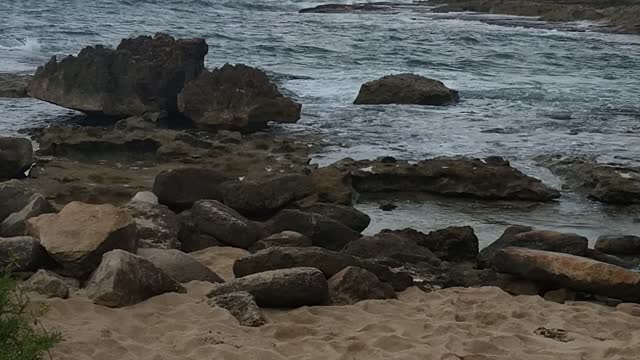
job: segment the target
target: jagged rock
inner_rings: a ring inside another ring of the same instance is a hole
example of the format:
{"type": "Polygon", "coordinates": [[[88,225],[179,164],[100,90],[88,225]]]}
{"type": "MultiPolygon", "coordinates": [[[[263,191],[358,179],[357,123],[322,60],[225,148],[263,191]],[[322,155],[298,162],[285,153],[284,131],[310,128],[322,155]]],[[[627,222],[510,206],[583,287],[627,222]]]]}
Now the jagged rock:
{"type": "Polygon", "coordinates": [[[294,201],[301,199],[313,193],[314,189],[313,183],[307,176],[294,174],[278,176],[257,181],[245,180],[230,184],[224,190],[223,198],[226,205],[243,214],[248,215],[265,215],[272,214],[294,201]]]}
{"type": "Polygon", "coordinates": [[[330,301],[334,305],[349,305],[354,304],[360,301],[371,299],[395,299],[397,296],[393,288],[389,284],[382,282],[372,273],[364,269],[357,267],[349,266],[331,277],[328,281],[330,301]]]}
{"type": "Polygon", "coordinates": [[[49,258],[37,239],[25,235],[20,237],[6,238],[0,238],[0,269],[12,264],[14,267],[13,271],[18,272],[35,271],[49,262],[49,258]]]}
{"type": "Polygon", "coordinates": [[[176,209],[188,209],[196,202],[203,199],[214,200],[223,200],[223,185],[228,179],[226,176],[214,170],[196,167],[187,167],[168,170],[162,172],[156,176],[153,187],[153,193],[157,195],[160,203],[176,209]]]}
{"type": "Polygon", "coordinates": [[[28,75],[6,74],[0,74],[0,98],[22,98],[29,97],[27,90],[30,82],[33,76],[28,75]]]}
{"type": "Polygon", "coordinates": [[[333,250],[341,250],[348,243],[361,237],[359,233],[349,228],[341,223],[318,214],[289,209],[286,209],[281,211],[268,221],[265,225],[268,230],[273,234],[287,230],[295,231],[305,235],[311,239],[314,246],[318,246],[333,250]]]}
{"type": "Polygon", "coordinates": [[[0,222],[7,218],[11,214],[17,212],[24,208],[31,200],[31,198],[34,194],[32,190],[28,189],[18,180],[10,180],[12,181],[0,182],[0,205],[0,222]]]}
{"type": "Polygon", "coordinates": [[[354,266],[363,268],[373,273],[382,281],[390,284],[398,291],[402,291],[413,284],[413,279],[408,274],[401,272],[393,272],[386,266],[345,254],[316,247],[295,248],[291,247],[274,247],[265,249],[246,257],[236,260],[233,266],[234,273],[237,278],[265,271],[306,266],[316,268],[322,271],[328,279],[348,266],[354,266]]]}
{"type": "Polygon", "coordinates": [[[112,307],[120,307],[135,304],[157,295],[169,292],[187,292],[179,283],[148,260],[122,250],[113,250],[104,254],[99,266],[91,276],[87,283],[86,290],[89,298],[97,304],[112,307]]]}
{"type": "Polygon", "coordinates": [[[159,33],[152,37],[146,36],[122,40],[116,49],[110,49],[102,46],[86,47],[76,56],[68,56],[59,61],[54,56],[48,63],[37,70],[29,89],[30,94],[34,97],[57,105],[87,113],[123,118],[129,116],[162,111],[177,112],[177,95],[183,88],[184,84],[197,77],[204,69],[204,57],[208,51],[208,47],[204,39],[176,39],[166,34],[159,33]]]}
{"type": "Polygon", "coordinates": [[[220,307],[229,311],[239,322],[241,326],[258,327],[263,325],[267,322],[261,311],[256,304],[254,296],[245,291],[240,291],[227,294],[215,296],[208,300],[208,304],[213,307],[220,307]]]}
{"type": "Polygon", "coordinates": [[[181,283],[186,283],[194,280],[203,281],[207,281],[213,283],[225,282],[219,275],[192,257],[178,250],[172,249],[159,249],[147,248],[138,250],[138,255],[148,260],[168,275],[181,283]]]}
{"type": "Polygon", "coordinates": [[[319,214],[339,222],[357,232],[361,232],[367,228],[371,221],[370,217],[366,214],[350,206],[338,205],[339,204],[323,203],[317,202],[309,205],[299,206],[299,210],[306,212],[319,214]]]}
{"type": "Polygon", "coordinates": [[[493,263],[497,271],[513,274],[532,281],[539,281],[552,286],[601,295],[626,301],[636,302],[640,301],[640,274],[620,267],[573,255],[560,253],[522,248],[512,247],[500,250],[493,259],[493,263]]]}
{"type": "Polygon", "coordinates": [[[358,196],[358,195],[352,185],[351,177],[348,171],[341,171],[335,167],[331,166],[319,168],[311,172],[309,176],[314,184],[320,202],[340,204],[343,205],[352,205],[358,196]]]}
{"type": "Polygon", "coordinates": [[[607,254],[626,255],[640,255],[640,237],[631,235],[624,235],[620,236],[616,235],[605,235],[598,238],[595,245],[595,249],[607,254]]]}
{"type": "Polygon", "coordinates": [[[343,251],[344,253],[363,258],[390,258],[409,263],[419,263],[423,262],[432,265],[437,266],[442,262],[427,248],[419,245],[413,241],[402,236],[393,233],[383,232],[372,236],[366,236],[351,242],[347,245],[343,251]]]}
{"type": "Polygon", "coordinates": [[[484,199],[501,200],[550,201],[560,196],[559,192],[546,186],[539,180],[528,176],[510,166],[509,162],[497,157],[482,159],[466,158],[459,157],[455,158],[439,158],[424,160],[415,163],[397,160],[390,162],[383,159],[354,161],[349,159],[342,160],[332,165],[340,169],[351,173],[353,186],[360,193],[421,192],[460,197],[472,197],[484,199]]]}
{"type": "Polygon", "coordinates": [[[0,236],[7,237],[20,236],[25,235],[26,227],[26,221],[29,219],[43,214],[55,212],[55,208],[47,201],[45,197],[40,194],[34,194],[27,205],[19,211],[11,214],[0,224],[0,236]]]}
{"type": "Polygon", "coordinates": [[[251,248],[251,252],[256,252],[267,248],[274,247],[311,247],[312,243],[311,239],[304,235],[293,231],[284,231],[260,240],[254,244],[251,248]]]}
{"type": "Polygon", "coordinates": [[[261,236],[261,231],[257,224],[247,219],[229,207],[215,200],[203,200],[195,202],[191,210],[191,215],[198,230],[203,233],[211,236],[223,243],[227,245],[247,249],[253,245],[261,236]]]}
{"type": "Polygon", "coordinates": [[[181,245],[181,250],[185,252],[191,252],[201,250],[215,246],[226,246],[213,236],[202,231],[198,227],[195,220],[192,216],[190,211],[186,210],[179,214],[178,217],[180,225],[180,229],[178,235],[178,239],[181,245]]]}
{"type": "Polygon", "coordinates": [[[452,261],[456,262],[463,261],[474,261],[478,255],[479,247],[479,241],[475,234],[473,229],[469,226],[454,226],[443,229],[432,231],[428,235],[413,229],[395,230],[384,229],[380,233],[392,233],[409,239],[421,246],[429,249],[439,258],[446,261],[452,261]]]}
{"type": "Polygon", "coordinates": [[[195,79],[187,84],[178,96],[178,107],[181,113],[192,120],[196,127],[211,129],[220,129],[250,132],[265,128],[269,121],[284,123],[295,123],[300,119],[301,105],[282,95],[276,86],[263,71],[244,65],[235,65],[225,64],[222,68],[203,72],[195,79]]]}
{"type": "Polygon", "coordinates": [[[127,212],[111,205],[96,205],[73,202],[68,204],[57,214],[46,214],[27,220],[27,233],[38,239],[47,252],[62,268],[62,273],[81,278],[88,276],[99,264],[104,253],[114,249],[123,249],[134,253],[137,248],[137,234],[135,222],[127,212]]]}
{"type": "Polygon", "coordinates": [[[178,234],[180,227],[178,216],[167,207],[162,205],[139,201],[131,201],[122,207],[133,217],[138,231],[139,247],[166,249],[177,249],[182,246],[178,240],[178,234]]]}
{"type": "Polygon", "coordinates": [[[33,148],[31,143],[27,138],[5,137],[0,137],[0,181],[15,178],[24,178],[24,172],[30,168],[33,163],[33,148]]]}
{"type": "Polygon", "coordinates": [[[51,298],[56,297],[64,299],[69,297],[70,288],[79,288],[80,284],[77,280],[70,278],[65,278],[55,273],[45,270],[39,270],[22,285],[26,290],[36,292],[51,298]]]}
{"type": "Polygon", "coordinates": [[[328,302],[328,284],[323,274],[319,269],[308,267],[296,267],[262,272],[235,279],[227,283],[217,285],[207,296],[211,298],[217,296],[245,290],[254,296],[257,304],[261,306],[291,308],[324,304],[328,302]]]}
{"type": "Polygon", "coordinates": [[[413,74],[398,74],[385,76],[377,80],[366,83],[362,85],[354,104],[407,104],[430,105],[445,105],[454,104],[459,101],[459,96],[457,91],[446,87],[441,81],[431,79],[421,76],[413,74]]]}
{"type": "Polygon", "coordinates": [[[519,226],[514,226],[507,228],[500,238],[479,252],[478,259],[479,263],[484,266],[489,266],[493,258],[500,250],[511,246],[564,253],[582,256],[586,255],[588,248],[588,239],[584,237],[574,234],[551,231],[536,231],[529,227],[519,226]]]}

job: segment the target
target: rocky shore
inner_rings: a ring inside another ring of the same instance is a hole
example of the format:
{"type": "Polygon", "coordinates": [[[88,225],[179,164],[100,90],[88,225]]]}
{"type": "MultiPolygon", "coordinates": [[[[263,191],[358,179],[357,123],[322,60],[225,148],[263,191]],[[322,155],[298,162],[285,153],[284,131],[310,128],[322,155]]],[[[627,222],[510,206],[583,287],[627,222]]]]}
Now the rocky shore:
{"type": "MultiPolygon", "coordinates": [[[[631,358],[638,353],[640,302],[640,239],[634,234],[602,234],[592,249],[584,236],[524,226],[511,226],[489,246],[482,249],[473,227],[456,226],[425,233],[413,229],[385,230],[367,237],[362,234],[372,220],[354,207],[360,194],[425,193],[454,198],[536,204],[553,202],[564,194],[519,170],[503,158],[450,157],[404,161],[387,156],[366,160],[345,159],[324,167],[311,164],[309,154],[319,139],[267,132],[271,123],[295,123],[303,105],[284,95],[262,70],[245,65],[225,65],[218,69],[205,70],[203,60],[209,49],[204,39],[175,39],[165,33],[123,40],[117,48],[87,47],[76,56],[50,60],[26,83],[9,78],[13,91],[88,114],[84,125],[56,125],[26,131],[39,148],[24,138],[0,137],[0,266],[17,259],[16,273],[25,279],[23,286],[34,293],[36,304],[46,304],[45,325],[62,330],[66,340],[54,352],[59,359],[199,358],[213,354],[225,358],[424,358],[424,354],[435,352],[440,359],[508,359],[520,353],[522,359],[563,358],[631,358]]],[[[629,205],[640,203],[640,171],[578,159],[539,158],[540,163],[566,179],[566,187],[602,203],[629,205]]],[[[371,81],[354,94],[355,104],[404,104],[454,106],[460,95],[439,81],[404,73],[371,81]]]]}

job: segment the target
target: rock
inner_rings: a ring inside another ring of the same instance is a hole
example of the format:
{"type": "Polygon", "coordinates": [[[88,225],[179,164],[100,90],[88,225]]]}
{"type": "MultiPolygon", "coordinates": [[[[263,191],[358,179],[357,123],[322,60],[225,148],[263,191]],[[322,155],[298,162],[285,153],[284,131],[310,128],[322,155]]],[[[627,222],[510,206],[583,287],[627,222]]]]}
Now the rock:
{"type": "Polygon", "coordinates": [[[362,232],[368,227],[371,221],[370,217],[366,214],[350,206],[327,203],[321,203],[317,202],[312,204],[299,207],[299,210],[309,213],[316,213],[341,223],[357,232],[362,232]]]}
{"type": "Polygon", "coordinates": [[[143,191],[135,194],[131,201],[134,202],[141,202],[148,203],[154,205],[158,205],[159,201],[158,197],[152,192],[148,191],[143,191]]]}
{"type": "Polygon", "coordinates": [[[34,192],[22,185],[21,181],[15,180],[10,180],[12,181],[0,182],[0,205],[0,221],[4,220],[11,214],[19,211],[25,207],[30,202],[34,192]]]}
{"type": "Polygon", "coordinates": [[[550,201],[560,196],[559,192],[546,186],[539,180],[528,176],[510,166],[509,162],[497,157],[484,159],[464,158],[460,157],[452,158],[445,157],[419,161],[415,163],[406,161],[386,162],[382,160],[342,160],[332,166],[351,173],[353,186],[358,192],[363,193],[413,192],[438,194],[446,196],[465,197],[473,197],[482,199],[499,200],[550,201]]]}
{"type": "Polygon", "coordinates": [[[177,113],[177,96],[187,82],[197,77],[204,69],[204,57],[208,51],[208,47],[204,39],[176,39],[166,34],[158,33],[152,37],[146,36],[122,40],[115,50],[99,46],[83,48],[77,56],[68,56],[59,61],[54,57],[45,65],[38,68],[29,88],[30,94],[34,97],[57,105],[91,114],[120,118],[152,112],[166,111],[170,113],[177,113]]]}
{"type": "Polygon", "coordinates": [[[314,246],[318,246],[337,251],[342,249],[349,242],[357,239],[362,235],[339,222],[318,214],[305,212],[297,210],[286,209],[281,211],[266,223],[266,228],[270,229],[270,233],[276,233],[288,230],[295,231],[305,235],[311,239],[314,246]]]}
{"type": "Polygon", "coordinates": [[[377,4],[371,4],[367,3],[365,4],[326,4],[320,5],[310,8],[306,8],[299,10],[299,13],[351,13],[353,12],[358,13],[381,12],[387,12],[392,11],[393,7],[383,3],[377,4]]]}
{"type": "Polygon", "coordinates": [[[479,241],[474,232],[473,228],[469,226],[454,226],[434,231],[427,234],[412,229],[396,230],[382,230],[382,233],[391,233],[405,237],[412,240],[417,244],[430,250],[439,258],[443,260],[456,262],[465,261],[475,261],[479,251],[479,241]]]}
{"type": "Polygon", "coordinates": [[[267,248],[274,247],[311,247],[312,243],[311,239],[304,235],[293,231],[284,231],[279,233],[272,235],[257,242],[252,246],[251,251],[256,252],[267,248]]]}
{"type": "Polygon", "coordinates": [[[69,297],[70,287],[79,288],[79,282],[74,279],[65,278],[52,272],[45,270],[39,270],[23,284],[25,290],[36,292],[51,298],[57,297],[62,299],[66,299],[69,297]],[[68,285],[72,283],[72,287],[68,285]]]}
{"type": "Polygon", "coordinates": [[[148,260],[165,273],[180,283],[186,283],[195,280],[216,283],[225,282],[222,278],[213,271],[192,257],[178,250],[172,249],[159,249],[147,248],[138,250],[138,255],[148,260]]]}
{"type": "Polygon", "coordinates": [[[99,266],[91,276],[87,283],[86,289],[88,297],[97,304],[110,307],[121,307],[135,304],[158,295],[170,292],[187,292],[179,283],[148,260],[122,250],[113,250],[104,254],[99,266]]]}
{"type": "Polygon", "coordinates": [[[234,210],[219,202],[214,200],[200,200],[195,203],[191,210],[191,215],[198,230],[203,233],[212,236],[219,241],[227,245],[247,249],[253,245],[261,236],[260,228],[253,222],[245,218],[234,210]]]}
{"type": "Polygon", "coordinates": [[[498,287],[510,294],[515,296],[522,295],[537,295],[542,292],[543,287],[533,282],[521,279],[515,276],[507,274],[499,273],[492,269],[474,269],[470,263],[459,263],[447,269],[444,283],[442,284],[443,288],[456,287],[476,287],[493,286],[498,287]]]}
{"type": "Polygon", "coordinates": [[[135,222],[138,232],[139,247],[144,247],[164,249],[177,249],[182,246],[178,240],[178,234],[180,227],[178,216],[167,207],[162,205],[138,201],[132,201],[121,207],[131,215],[135,222]]]}
{"type": "Polygon", "coordinates": [[[180,112],[193,121],[196,127],[208,129],[220,129],[251,132],[266,128],[269,121],[284,123],[295,123],[300,119],[301,105],[282,95],[276,86],[263,71],[244,65],[235,65],[225,64],[222,68],[202,72],[197,78],[186,85],[178,97],[178,105],[180,112]]]}
{"type": "Polygon", "coordinates": [[[626,255],[640,255],[640,237],[631,235],[624,235],[620,236],[616,235],[603,235],[598,238],[595,245],[595,249],[607,254],[626,255]]]}
{"type": "Polygon", "coordinates": [[[588,249],[586,253],[583,256],[602,262],[608,263],[614,265],[629,269],[635,268],[636,266],[633,262],[616,256],[607,254],[602,252],[598,250],[588,249]]]}
{"type": "Polygon", "coordinates": [[[178,217],[180,225],[180,229],[178,235],[178,239],[181,245],[181,250],[185,252],[191,252],[205,249],[214,246],[226,246],[213,236],[202,231],[198,227],[190,211],[186,210],[179,214],[178,217]]]}
{"type": "Polygon", "coordinates": [[[448,105],[457,103],[459,100],[458,92],[445,86],[441,81],[430,79],[422,76],[411,74],[398,74],[385,76],[377,80],[363,84],[355,101],[354,104],[406,104],[429,105],[448,105]]]}
{"type": "Polygon", "coordinates": [[[0,74],[0,98],[24,98],[29,97],[27,90],[30,82],[33,76],[28,75],[6,74],[0,74]]]}
{"type": "Polygon", "coordinates": [[[379,208],[384,211],[392,211],[398,208],[398,206],[393,203],[389,202],[387,202],[380,205],[379,208]]]}
{"type": "Polygon", "coordinates": [[[49,261],[45,251],[37,240],[31,237],[25,236],[20,237],[6,238],[0,238],[0,268],[4,268],[9,265],[14,265],[13,272],[21,272],[34,271],[47,264],[49,261]]]}
{"type": "Polygon", "coordinates": [[[294,201],[304,198],[314,192],[314,186],[310,179],[303,175],[289,174],[257,181],[245,180],[230,184],[224,190],[223,198],[226,205],[243,214],[248,215],[267,215],[272,214],[294,201]]]}
{"type": "Polygon", "coordinates": [[[494,257],[493,263],[497,271],[513,274],[532,281],[540,281],[548,285],[596,294],[632,302],[640,301],[640,274],[620,267],[573,255],[545,251],[511,247],[502,250],[494,257]]]}
{"type": "Polygon", "coordinates": [[[54,213],[55,209],[46,199],[42,194],[34,194],[31,198],[29,203],[21,210],[10,215],[0,224],[0,236],[7,237],[20,236],[25,235],[26,227],[26,221],[33,217],[48,213],[54,213]]]}
{"type": "Polygon", "coordinates": [[[389,284],[381,282],[373,273],[359,267],[349,266],[331,277],[328,281],[330,301],[334,305],[351,305],[364,300],[373,299],[393,299],[397,298],[395,291],[389,284]]]}
{"type": "Polygon", "coordinates": [[[633,316],[636,316],[640,317],[640,304],[626,303],[621,303],[616,306],[616,310],[626,313],[633,316]]]}
{"type": "Polygon", "coordinates": [[[329,298],[327,282],[322,272],[316,268],[306,267],[296,267],[262,272],[235,279],[227,283],[218,285],[206,296],[210,298],[239,291],[246,291],[253,295],[258,305],[268,307],[293,308],[303,306],[321,305],[327,303],[329,298]]]}
{"type": "Polygon", "coordinates": [[[348,266],[354,266],[363,268],[375,274],[380,280],[393,286],[395,290],[401,291],[413,285],[413,279],[405,273],[392,271],[386,266],[345,254],[332,251],[317,247],[294,248],[290,247],[274,247],[265,249],[246,257],[236,260],[233,266],[234,274],[238,278],[265,271],[306,266],[316,268],[322,271],[328,279],[348,266]]]}
{"type": "Polygon", "coordinates": [[[518,226],[514,226],[507,229],[499,239],[480,251],[478,258],[479,263],[483,266],[489,266],[494,256],[502,249],[513,246],[518,247],[564,253],[582,256],[586,255],[588,248],[588,239],[579,235],[567,233],[561,233],[553,231],[536,231],[529,227],[518,226]]]}
{"type": "Polygon", "coordinates": [[[38,239],[47,252],[62,268],[63,274],[82,279],[94,271],[100,262],[103,254],[114,249],[123,249],[134,253],[137,248],[137,234],[135,222],[127,212],[111,205],[96,205],[73,202],[68,204],[57,214],[46,214],[27,220],[27,233],[38,239]]]}
{"type": "Polygon", "coordinates": [[[419,263],[423,262],[431,265],[438,266],[441,262],[428,248],[420,246],[411,240],[393,233],[386,233],[382,232],[372,236],[366,236],[350,242],[342,252],[355,256],[363,258],[390,258],[409,263],[419,263]]]}
{"type": "Polygon", "coordinates": [[[167,170],[162,172],[156,176],[153,187],[153,193],[158,196],[159,202],[170,207],[183,210],[188,209],[196,202],[203,199],[214,200],[223,200],[223,194],[222,186],[228,179],[226,176],[214,170],[204,168],[189,167],[167,170]]]}
{"type": "Polygon", "coordinates": [[[5,137],[0,137],[0,181],[15,178],[25,178],[24,172],[28,170],[33,163],[33,148],[31,143],[27,138],[5,137]]]}
{"type": "Polygon", "coordinates": [[[248,292],[244,291],[240,291],[227,294],[215,296],[208,300],[208,304],[213,307],[219,307],[228,310],[239,322],[241,326],[258,327],[263,325],[267,322],[261,311],[258,307],[253,296],[248,292]]]}
{"type": "Polygon", "coordinates": [[[543,296],[545,300],[563,304],[567,301],[574,301],[576,297],[575,292],[569,289],[562,288],[560,289],[554,290],[546,292],[543,296]]]}
{"type": "Polygon", "coordinates": [[[341,205],[352,205],[358,196],[358,195],[352,185],[350,174],[345,171],[341,171],[331,165],[327,167],[319,168],[311,172],[309,176],[314,185],[320,202],[340,204],[341,205]]]}

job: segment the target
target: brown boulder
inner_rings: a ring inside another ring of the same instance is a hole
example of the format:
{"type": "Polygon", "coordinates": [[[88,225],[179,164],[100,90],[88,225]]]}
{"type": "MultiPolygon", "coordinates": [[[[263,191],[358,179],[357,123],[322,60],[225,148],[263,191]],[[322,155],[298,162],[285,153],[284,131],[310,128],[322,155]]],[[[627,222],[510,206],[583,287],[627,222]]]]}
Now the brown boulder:
{"type": "Polygon", "coordinates": [[[267,322],[261,311],[257,305],[253,296],[248,292],[244,291],[240,291],[227,294],[215,296],[208,300],[208,304],[212,307],[218,307],[223,308],[230,312],[238,321],[243,326],[258,327],[263,325],[267,322]]]}
{"type": "Polygon", "coordinates": [[[350,305],[364,300],[373,299],[395,299],[397,296],[393,288],[389,284],[382,282],[372,273],[364,269],[357,267],[349,266],[333,276],[328,281],[330,301],[334,305],[350,305]]]}
{"type": "Polygon", "coordinates": [[[340,204],[343,205],[352,205],[358,196],[358,195],[352,185],[351,177],[348,171],[342,171],[332,166],[319,168],[311,172],[310,177],[315,187],[320,202],[340,204]]]}
{"type": "Polygon", "coordinates": [[[385,232],[381,232],[373,236],[366,236],[350,242],[341,252],[362,258],[391,258],[402,262],[415,263],[419,263],[423,262],[436,266],[440,265],[441,261],[427,248],[419,245],[413,241],[397,234],[385,232]]]}
{"type": "Polygon", "coordinates": [[[413,74],[398,74],[385,76],[377,80],[363,84],[357,97],[353,104],[407,104],[430,105],[445,105],[454,104],[459,101],[459,96],[457,91],[446,87],[441,81],[431,79],[421,76],[413,74]]]}
{"type": "Polygon", "coordinates": [[[605,235],[598,238],[595,245],[595,249],[607,254],[626,255],[640,255],[640,237],[631,235],[605,235]]]}

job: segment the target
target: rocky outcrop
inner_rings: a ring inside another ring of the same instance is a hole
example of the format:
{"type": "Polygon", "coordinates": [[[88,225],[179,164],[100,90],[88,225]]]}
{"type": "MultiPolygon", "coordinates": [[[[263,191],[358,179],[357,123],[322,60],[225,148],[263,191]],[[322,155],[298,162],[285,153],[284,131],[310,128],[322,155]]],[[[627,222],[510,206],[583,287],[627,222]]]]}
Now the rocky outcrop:
{"type": "Polygon", "coordinates": [[[380,233],[389,233],[398,235],[411,240],[415,243],[430,250],[440,259],[447,261],[459,262],[462,261],[475,261],[479,251],[479,241],[475,234],[473,229],[469,226],[453,226],[448,228],[432,231],[428,235],[413,229],[393,230],[384,229],[380,233]]]}
{"type": "Polygon", "coordinates": [[[308,237],[312,240],[313,245],[337,251],[341,250],[348,243],[361,237],[359,233],[349,228],[341,223],[318,214],[305,212],[297,210],[286,209],[281,211],[268,221],[265,226],[271,234],[287,230],[296,231],[308,237]]]}
{"type": "Polygon", "coordinates": [[[595,249],[607,254],[622,255],[640,255],[640,237],[632,235],[603,235],[598,238],[595,245],[595,249]]]}
{"type": "Polygon", "coordinates": [[[180,283],[185,283],[196,280],[201,281],[205,281],[213,283],[220,283],[225,281],[221,277],[212,270],[201,263],[194,258],[176,249],[161,249],[147,248],[138,250],[138,255],[148,260],[165,273],[180,283]]]}
{"type": "Polygon", "coordinates": [[[214,200],[203,200],[195,202],[191,210],[191,215],[195,225],[200,232],[211,236],[221,242],[229,246],[237,247],[247,249],[253,245],[261,236],[261,231],[257,224],[247,219],[234,210],[219,202],[214,200]]]}
{"type": "Polygon", "coordinates": [[[354,104],[406,104],[429,105],[445,105],[454,104],[459,101],[459,96],[457,91],[447,87],[440,81],[413,74],[398,74],[385,76],[377,80],[366,83],[362,85],[354,104]]]}
{"type": "Polygon", "coordinates": [[[395,299],[397,296],[393,288],[388,284],[380,281],[373,273],[361,268],[350,266],[337,273],[328,280],[329,293],[331,305],[351,305],[364,300],[373,299],[395,299]]]}
{"type": "Polygon", "coordinates": [[[297,268],[282,269],[262,272],[235,279],[228,283],[217,285],[207,296],[211,298],[240,291],[245,291],[253,295],[258,305],[268,307],[293,308],[303,306],[320,305],[328,302],[328,284],[323,274],[319,269],[308,267],[295,267],[297,268]]]}
{"type": "Polygon", "coordinates": [[[153,188],[153,193],[157,195],[160,203],[168,206],[172,208],[184,210],[189,208],[196,202],[203,199],[214,200],[223,200],[223,184],[229,180],[227,176],[217,171],[200,167],[186,167],[163,171],[156,176],[153,188]]]}
{"type": "Polygon", "coordinates": [[[357,232],[362,232],[369,226],[371,219],[368,215],[354,208],[354,207],[328,203],[314,202],[315,203],[296,206],[300,210],[309,213],[316,213],[341,223],[357,232]]]}
{"type": "Polygon", "coordinates": [[[197,77],[204,69],[204,57],[208,51],[208,47],[204,39],[176,39],[166,34],[159,34],[152,36],[144,36],[122,40],[116,49],[110,49],[102,46],[86,47],[76,56],[68,56],[59,61],[54,57],[45,65],[38,69],[30,85],[29,92],[34,97],[64,107],[88,113],[120,118],[151,112],[167,111],[171,113],[177,112],[177,96],[187,82],[197,77]]]}
{"type": "Polygon", "coordinates": [[[351,177],[348,171],[342,171],[332,166],[315,169],[309,176],[314,184],[319,202],[332,203],[344,205],[352,205],[357,198],[359,196],[352,185],[351,177]]]}
{"type": "Polygon", "coordinates": [[[36,239],[26,236],[21,237],[5,238],[0,238],[0,268],[11,266],[15,272],[35,271],[51,262],[44,249],[36,239]]]}
{"type": "Polygon", "coordinates": [[[251,132],[265,128],[269,121],[284,123],[295,123],[300,119],[301,105],[282,95],[276,86],[263,71],[244,65],[233,65],[227,64],[220,68],[203,72],[195,79],[187,84],[178,96],[178,107],[181,113],[193,121],[195,126],[207,129],[221,129],[251,132]]]}
{"type": "Polygon", "coordinates": [[[178,234],[180,227],[178,216],[167,207],[163,205],[140,201],[131,201],[122,207],[131,215],[135,222],[138,230],[139,247],[148,248],[171,249],[178,249],[182,246],[178,240],[178,234]]]}
{"type": "Polygon", "coordinates": [[[411,192],[421,192],[437,194],[446,196],[469,197],[494,200],[550,201],[560,196],[559,192],[546,186],[539,180],[528,176],[510,166],[509,162],[501,158],[494,157],[485,159],[463,158],[438,158],[420,161],[416,163],[389,158],[355,161],[347,158],[333,165],[343,170],[350,171],[354,188],[362,193],[411,192]]]}
{"type": "Polygon", "coordinates": [[[0,236],[6,237],[19,236],[25,235],[26,229],[26,221],[31,218],[44,214],[55,212],[55,208],[40,194],[34,194],[27,205],[19,211],[11,214],[5,220],[0,223],[0,236]]]}
{"type": "Polygon", "coordinates": [[[347,245],[343,251],[344,253],[363,258],[391,258],[402,262],[413,263],[426,263],[436,266],[440,265],[441,261],[427,248],[419,245],[410,239],[393,233],[383,232],[372,236],[366,236],[351,242],[347,245]]]}
{"type": "Polygon", "coordinates": [[[250,250],[253,252],[256,252],[267,248],[274,247],[308,247],[312,246],[312,241],[306,236],[302,234],[298,233],[294,231],[284,231],[260,240],[253,245],[250,250]]]}
{"type": "Polygon", "coordinates": [[[543,282],[548,285],[596,294],[627,301],[640,302],[640,274],[620,267],[573,255],[521,248],[512,247],[499,251],[493,261],[495,268],[499,271],[516,275],[526,279],[543,282]]]}
{"type": "Polygon", "coordinates": [[[70,278],[65,278],[53,272],[45,270],[39,270],[23,284],[24,289],[28,291],[32,291],[51,298],[56,297],[64,299],[68,298],[69,296],[70,289],[79,288],[80,284],[77,280],[70,278]]]}
{"type": "Polygon", "coordinates": [[[244,291],[240,291],[227,294],[215,296],[208,300],[208,304],[213,307],[218,307],[223,308],[230,312],[238,321],[242,326],[257,327],[264,325],[266,321],[261,311],[258,307],[253,296],[248,292],[244,291]]]}
{"type": "Polygon", "coordinates": [[[137,234],[135,222],[127,212],[111,205],[95,205],[73,202],[64,207],[58,214],[44,214],[27,221],[27,233],[38,239],[49,255],[61,266],[64,274],[79,278],[84,278],[94,271],[99,264],[103,254],[114,249],[123,249],[134,253],[137,248],[137,234]]]}
{"type": "Polygon", "coordinates": [[[33,148],[31,143],[27,138],[5,137],[0,137],[0,181],[1,181],[13,178],[24,178],[24,172],[30,168],[33,163],[33,148]]]}
{"type": "Polygon", "coordinates": [[[138,303],[154,296],[169,292],[187,292],[184,288],[171,277],[149,261],[143,258],[122,250],[113,250],[104,254],[99,266],[91,276],[87,283],[86,290],[89,298],[97,304],[112,307],[121,307],[138,303]]]}
{"type": "Polygon", "coordinates": [[[32,78],[32,76],[28,75],[6,74],[0,74],[0,98],[22,98],[29,97],[27,89],[32,78]]]}

